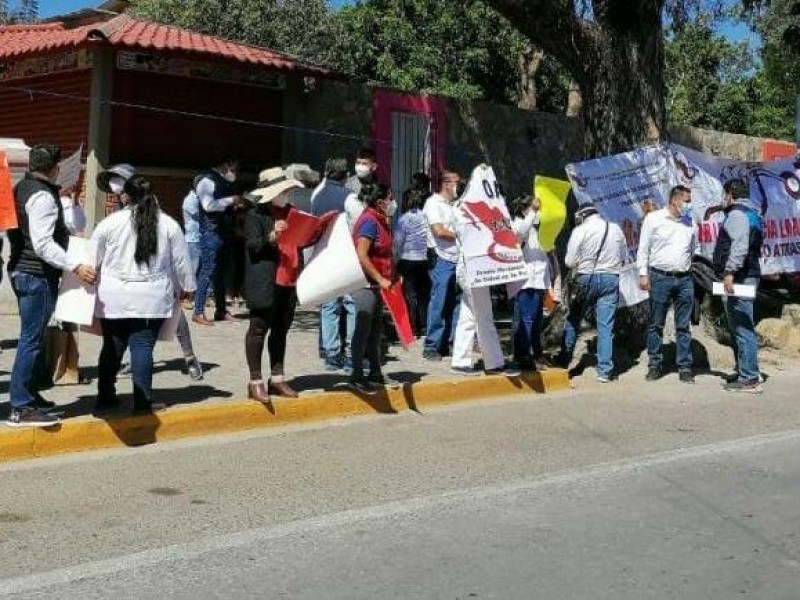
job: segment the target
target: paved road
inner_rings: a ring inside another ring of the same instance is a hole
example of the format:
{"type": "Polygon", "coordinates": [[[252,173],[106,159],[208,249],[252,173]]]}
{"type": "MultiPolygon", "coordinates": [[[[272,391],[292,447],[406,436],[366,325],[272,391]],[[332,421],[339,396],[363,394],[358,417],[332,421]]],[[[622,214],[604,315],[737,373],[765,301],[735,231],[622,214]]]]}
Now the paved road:
{"type": "Polygon", "coordinates": [[[632,379],[611,386],[587,385],[575,392],[457,407],[423,414],[373,417],[319,427],[216,438],[0,467],[0,593],[23,598],[560,598],[797,599],[800,595],[800,416],[796,400],[800,374],[774,373],[764,397],[725,395],[714,378],[705,377],[693,388],[668,380],[646,386],[632,379]]]}

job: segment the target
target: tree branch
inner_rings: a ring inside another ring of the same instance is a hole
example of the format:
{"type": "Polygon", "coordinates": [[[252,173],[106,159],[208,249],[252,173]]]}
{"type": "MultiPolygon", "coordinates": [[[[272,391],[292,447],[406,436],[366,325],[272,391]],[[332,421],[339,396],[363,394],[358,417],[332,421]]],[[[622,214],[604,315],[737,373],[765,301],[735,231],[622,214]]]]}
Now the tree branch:
{"type": "Polygon", "coordinates": [[[499,12],[519,31],[547,53],[555,58],[578,78],[584,67],[582,56],[591,46],[592,37],[596,34],[594,25],[582,19],[576,14],[573,0],[484,0],[487,4],[499,12]]]}

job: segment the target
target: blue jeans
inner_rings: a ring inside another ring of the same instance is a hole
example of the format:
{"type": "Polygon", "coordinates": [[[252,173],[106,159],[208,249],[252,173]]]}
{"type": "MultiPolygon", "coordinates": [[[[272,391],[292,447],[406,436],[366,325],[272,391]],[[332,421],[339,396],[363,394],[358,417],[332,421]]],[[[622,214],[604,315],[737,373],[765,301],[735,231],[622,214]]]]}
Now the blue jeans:
{"type": "MultiPolygon", "coordinates": [[[[757,356],[758,344],[754,322],[754,299],[727,296],[726,301],[726,309],[729,328],[731,332],[734,353],[739,381],[743,383],[751,383],[758,382],[760,375],[757,356]]],[[[757,286],[759,282],[758,278],[746,278],[742,281],[737,281],[736,283],[757,286]]]]}
{"type": "Polygon", "coordinates": [[[189,259],[192,270],[196,278],[198,275],[200,262],[201,260],[201,255],[202,251],[200,241],[196,242],[187,242],[189,253],[189,259]]]}
{"type": "Polygon", "coordinates": [[[101,319],[101,326],[103,337],[103,344],[98,363],[98,404],[111,403],[116,401],[116,378],[125,349],[130,348],[130,362],[133,387],[134,408],[147,409],[152,404],[153,350],[164,319],[101,319]]]}
{"type": "Polygon", "coordinates": [[[596,314],[598,336],[597,349],[597,376],[611,377],[613,373],[613,349],[615,316],[619,300],[619,275],[601,274],[579,275],[578,284],[585,290],[584,301],[570,307],[565,326],[562,344],[562,356],[566,359],[571,360],[574,352],[581,323],[586,311],[590,306],[594,305],[596,314]]]}
{"type": "Polygon", "coordinates": [[[514,357],[517,362],[523,362],[532,357],[534,360],[542,357],[543,353],[541,341],[541,327],[543,318],[545,290],[537,289],[523,289],[518,292],[515,304],[514,327],[514,357]]]}
{"type": "Polygon", "coordinates": [[[15,410],[31,405],[37,392],[49,386],[46,364],[45,345],[47,327],[55,307],[58,289],[58,281],[20,272],[13,272],[10,277],[13,290],[17,298],[21,327],[18,345],[10,382],[10,404],[15,410]]]}
{"type": "Polygon", "coordinates": [[[194,316],[204,315],[206,302],[209,294],[209,287],[213,285],[213,289],[215,301],[215,318],[223,318],[226,313],[225,275],[226,254],[229,246],[221,235],[213,231],[204,231],[201,235],[200,247],[201,255],[195,299],[194,316]]]}
{"type": "Polygon", "coordinates": [[[692,338],[690,326],[694,297],[693,281],[691,276],[677,277],[667,276],[651,270],[649,276],[651,284],[650,299],[650,319],[648,327],[647,344],[650,368],[658,369],[662,367],[663,358],[662,347],[663,331],[669,306],[674,305],[674,315],[676,335],[676,346],[677,352],[676,363],[680,371],[690,371],[693,363],[691,345],[692,338]]]}
{"type": "Polygon", "coordinates": [[[456,263],[450,262],[437,257],[435,265],[431,272],[431,280],[432,286],[427,318],[426,337],[424,347],[425,352],[437,352],[444,356],[449,355],[449,346],[452,342],[458,317],[458,308],[460,304],[460,291],[456,279],[456,263]]]}
{"type": "Polygon", "coordinates": [[[343,308],[346,313],[346,354],[351,351],[352,338],[355,327],[355,308],[352,296],[347,295],[322,304],[320,310],[320,334],[321,352],[328,361],[336,360],[342,353],[342,348],[340,332],[341,314],[343,308]]]}

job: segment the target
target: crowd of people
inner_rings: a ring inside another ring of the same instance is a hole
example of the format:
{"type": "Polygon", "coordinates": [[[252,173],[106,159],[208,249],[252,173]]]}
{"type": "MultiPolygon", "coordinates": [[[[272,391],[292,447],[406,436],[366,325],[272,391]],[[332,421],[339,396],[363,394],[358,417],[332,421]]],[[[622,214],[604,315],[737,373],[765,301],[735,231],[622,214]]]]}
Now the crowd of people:
{"type": "MultiPolygon", "coordinates": [[[[236,159],[228,158],[195,178],[182,206],[183,228],[161,209],[153,183],[129,165],[118,165],[98,175],[98,187],[119,200],[119,209],[98,223],[91,236],[98,248],[97,264],[77,264],[67,251],[70,235],[80,235],[86,227],[74,195],[63,193],[55,184],[61,152],[55,145],[43,144],[31,148],[28,172],[14,190],[19,228],[10,232],[9,278],[18,300],[21,328],[10,386],[10,425],[49,427],[58,422],[53,403],[40,396],[52,378],[45,364],[45,338],[64,271],[96,289],[96,316],[102,336],[96,409],[100,413],[119,409],[116,383],[125,352],[129,351],[135,413],[147,413],[165,408],[152,397],[153,349],[167,323],[177,320],[177,336],[191,379],[204,378],[181,302],[192,301],[192,324],[205,328],[236,319],[227,309],[229,258],[240,265],[241,283],[233,283],[246,302],[250,322],[243,342],[249,375],[246,394],[255,401],[269,403],[272,396],[297,397],[286,378],[287,339],[297,308],[296,286],[309,250],[284,241],[293,216],[292,192],[304,185],[282,167],[263,169],[253,190],[242,189],[236,159]],[[269,376],[262,367],[265,344],[269,355],[269,376]],[[206,317],[207,300],[213,297],[213,318],[206,317]]],[[[620,273],[629,261],[629,247],[620,226],[603,218],[594,206],[584,206],[576,212],[564,263],[574,274],[566,304],[568,312],[560,354],[548,361],[541,342],[545,305],[561,303],[561,278],[557,257],[539,244],[540,201],[528,195],[515,200],[507,228],[517,236],[525,264],[525,279],[506,285],[508,296],[514,299],[513,362],[507,364],[495,323],[491,287],[468,287],[461,243],[467,225],[458,206],[467,182],[453,169],[439,173],[434,194],[428,176],[416,173],[398,203],[390,187],[377,181],[375,152],[366,147],[358,153],[352,178],[345,158],[327,159],[322,180],[310,195],[312,214],[344,213],[367,285],[320,306],[319,350],[325,371],[346,373],[354,390],[371,395],[387,383],[381,370],[384,309],[380,292],[401,280],[413,333],[424,340],[423,357],[433,362],[449,358],[452,372],[464,376],[486,373],[511,375],[570,364],[583,318],[591,307],[597,320],[597,379],[604,383],[614,379],[614,324],[619,302],[620,273]],[[483,365],[473,364],[476,339],[483,365]]],[[[692,262],[697,238],[691,216],[691,191],[681,186],[672,189],[667,207],[647,214],[641,231],[637,264],[640,287],[650,293],[647,380],[663,377],[662,336],[669,307],[675,311],[679,381],[693,383],[690,318],[693,303],[692,262]]],[[[731,295],[736,284],[758,285],[762,221],[741,180],[725,183],[725,217],[714,257],[715,270],[731,295]]],[[[761,393],[751,298],[730,295],[727,299],[728,318],[733,334],[737,373],[726,386],[733,391],[761,393]]],[[[64,345],[70,368],[78,368],[74,325],[59,324],[70,336],[64,345]]]]}

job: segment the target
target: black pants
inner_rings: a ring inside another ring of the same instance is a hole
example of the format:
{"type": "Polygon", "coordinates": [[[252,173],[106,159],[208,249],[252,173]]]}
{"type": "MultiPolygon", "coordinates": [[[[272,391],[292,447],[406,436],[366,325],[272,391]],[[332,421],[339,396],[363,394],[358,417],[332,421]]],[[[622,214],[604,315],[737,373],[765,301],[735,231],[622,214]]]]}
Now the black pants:
{"type": "Polygon", "coordinates": [[[109,404],[116,401],[116,379],[124,352],[129,347],[130,353],[134,403],[135,408],[145,409],[150,407],[152,399],[153,351],[164,319],[101,319],[103,342],[98,368],[98,404],[109,404]]]}
{"type": "Polygon", "coordinates": [[[427,309],[430,301],[431,287],[428,260],[419,261],[401,260],[398,266],[398,270],[403,279],[403,290],[409,313],[412,329],[417,337],[424,336],[427,319],[427,309]]]}
{"type": "Polygon", "coordinates": [[[360,379],[364,378],[363,369],[364,357],[369,360],[371,374],[377,374],[381,373],[380,344],[382,329],[382,321],[383,307],[378,289],[365,288],[357,291],[352,294],[356,312],[355,327],[351,344],[352,348],[353,379],[360,379]]]}
{"type": "Polygon", "coordinates": [[[271,378],[283,378],[288,334],[294,318],[297,300],[294,287],[276,286],[273,304],[269,309],[250,309],[250,322],[245,341],[246,358],[252,382],[263,379],[262,366],[262,358],[265,342],[269,336],[267,343],[269,353],[271,378]]]}

